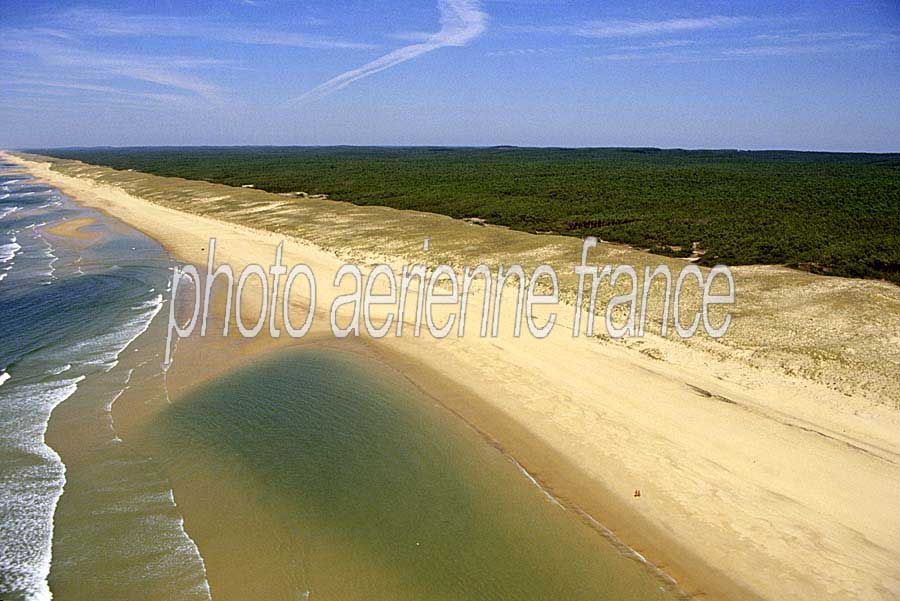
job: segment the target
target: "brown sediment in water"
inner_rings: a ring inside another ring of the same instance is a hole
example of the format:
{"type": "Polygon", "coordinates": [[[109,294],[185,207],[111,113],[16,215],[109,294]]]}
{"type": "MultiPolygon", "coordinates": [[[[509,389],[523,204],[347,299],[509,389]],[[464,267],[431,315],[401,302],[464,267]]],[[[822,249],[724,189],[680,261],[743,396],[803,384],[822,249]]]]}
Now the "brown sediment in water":
{"type": "Polygon", "coordinates": [[[44,230],[51,235],[85,241],[93,240],[99,237],[99,232],[87,231],[83,229],[96,224],[96,220],[92,218],[78,218],[76,219],[70,219],[58,224],[47,227],[44,230]]]}
{"type": "MultiPolygon", "coordinates": [[[[672,341],[653,336],[624,343],[571,337],[571,305],[561,305],[555,334],[540,341],[502,331],[499,339],[408,337],[328,343],[327,314],[319,314],[313,332],[318,344],[331,344],[368,354],[398,371],[522,465],[545,489],[591,522],[592,518],[673,577],[689,592],[720,599],[752,598],[887,599],[900,592],[898,517],[900,466],[900,386],[895,377],[900,361],[900,316],[900,288],[880,282],[826,278],[775,267],[735,268],[739,301],[727,340],[672,341]]],[[[284,264],[309,263],[319,279],[319,311],[326,311],[338,290],[328,287],[338,265],[349,258],[369,267],[377,262],[470,265],[551,262],[561,275],[578,260],[578,240],[477,227],[436,216],[312,200],[296,207],[278,195],[58,161],[55,169],[29,162],[29,168],[84,203],[114,215],[162,242],[177,256],[205,268],[207,239],[218,237],[217,263],[230,262],[237,273],[247,263],[271,264],[277,242],[286,239],[284,264]],[[423,256],[420,240],[431,236],[434,251],[423,256]]],[[[170,374],[176,396],[200,381],[292,343],[288,340],[209,343],[186,339],[170,374]]],[[[669,261],[613,245],[601,245],[595,262],[643,264],[669,261]]],[[[301,316],[305,300],[298,294],[291,304],[301,316]]],[[[501,308],[502,322],[511,323],[512,307],[501,308]]],[[[477,332],[479,311],[467,328],[477,332]]]]}

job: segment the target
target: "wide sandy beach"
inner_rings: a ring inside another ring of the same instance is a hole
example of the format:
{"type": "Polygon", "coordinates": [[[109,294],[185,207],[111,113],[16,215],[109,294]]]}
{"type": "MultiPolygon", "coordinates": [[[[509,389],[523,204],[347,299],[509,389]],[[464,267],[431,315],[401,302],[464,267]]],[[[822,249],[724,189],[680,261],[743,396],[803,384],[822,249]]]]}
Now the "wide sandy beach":
{"type": "MultiPolygon", "coordinates": [[[[683,342],[652,335],[626,342],[571,336],[572,304],[557,307],[558,325],[549,339],[517,338],[505,327],[498,338],[477,337],[478,313],[470,321],[467,336],[436,340],[426,334],[352,342],[405,376],[517,460],[565,505],[606,528],[693,594],[715,599],[891,599],[900,596],[900,395],[900,288],[886,283],[815,276],[778,267],[735,268],[738,295],[733,328],[722,342],[700,339],[683,342]]],[[[340,265],[349,260],[365,265],[413,263],[467,265],[521,262],[528,268],[547,260],[563,274],[579,261],[579,240],[480,227],[437,216],[354,206],[321,199],[291,199],[258,191],[112,170],[61,160],[54,170],[42,158],[4,155],[85,205],[100,209],[157,239],[179,259],[205,268],[209,238],[217,238],[217,263],[230,263],[237,272],[246,264],[271,265],[278,243],[284,241],[284,264],[307,263],[319,280],[319,315],[310,336],[329,340],[327,309],[340,290],[329,286],[340,265]],[[431,251],[421,251],[425,237],[430,238],[431,251]]],[[[194,342],[190,361],[177,354],[173,374],[184,389],[290,340],[255,340],[238,358],[194,342]]],[[[601,244],[591,258],[597,263],[679,264],[620,246],[601,244]]],[[[515,307],[504,301],[500,322],[511,324],[515,307]]],[[[302,316],[304,301],[298,294],[291,299],[302,316]]],[[[85,222],[58,232],[76,234],[85,222]]],[[[562,290],[574,290],[570,280],[562,279],[562,290]]]]}

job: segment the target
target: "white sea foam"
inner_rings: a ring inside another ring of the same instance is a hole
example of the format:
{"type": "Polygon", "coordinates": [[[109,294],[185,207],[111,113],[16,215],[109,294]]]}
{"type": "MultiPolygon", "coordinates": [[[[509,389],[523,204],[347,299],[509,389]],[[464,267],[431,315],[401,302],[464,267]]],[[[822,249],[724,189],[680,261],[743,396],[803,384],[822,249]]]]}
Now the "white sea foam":
{"type": "MultiPolygon", "coordinates": [[[[22,209],[22,207],[16,206],[10,206],[8,207],[4,207],[0,208],[0,220],[1,220],[10,215],[22,209]]],[[[4,198],[1,194],[0,196],[0,201],[4,198]]]]}
{"type": "MultiPolygon", "coordinates": [[[[103,378],[99,370],[108,372],[118,363],[119,357],[149,326],[165,305],[164,296],[151,289],[148,300],[132,304],[124,319],[111,320],[109,331],[100,333],[73,345],[60,346],[40,352],[41,365],[48,361],[59,367],[39,372],[56,381],[34,385],[18,372],[11,382],[8,373],[0,370],[0,448],[10,452],[13,466],[22,465],[0,473],[0,545],[0,599],[7,599],[10,593],[31,601],[49,601],[52,597],[46,580],[50,570],[55,508],[65,484],[65,466],[58,455],[43,442],[47,423],[54,408],[74,393],[84,376],[64,378],[61,374],[69,371],[92,378],[103,378]],[[25,460],[16,463],[16,454],[21,454],[25,460]]],[[[160,557],[161,565],[147,566],[179,568],[190,565],[192,598],[211,599],[204,561],[195,543],[187,533],[171,487],[158,501],[173,508],[175,513],[167,509],[157,516],[166,519],[159,532],[170,550],[160,557]]],[[[46,249],[29,239],[24,250],[27,258],[37,257],[41,268],[46,267],[49,275],[53,275],[58,258],[51,243],[43,239],[46,249]],[[43,255],[48,259],[46,263],[39,258],[43,255]]],[[[113,407],[131,383],[132,369],[119,392],[112,391],[106,407],[115,441],[120,441],[112,417],[113,407]]],[[[0,258],[10,255],[9,259],[0,259],[0,280],[6,277],[5,271],[22,248],[13,238],[16,248],[0,246],[0,258]]],[[[36,239],[44,223],[34,223],[19,231],[30,231],[36,239]]],[[[6,217],[22,207],[1,207],[0,218],[6,217]]],[[[58,203],[58,199],[52,198],[45,208],[58,203]]],[[[26,180],[7,180],[7,185],[26,180]]],[[[33,190],[22,195],[36,196],[33,190]]],[[[76,263],[77,272],[85,273],[76,263]]]]}
{"type": "Polygon", "coordinates": [[[56,248],[38,232],[36,230],[33,235],[35,239],[41,242],[44,246],[44,248],[40,250],[42,257],[48,260],[44,270],[39,274],[49,279],[43,283],[48,284],[57,279],[55,272],[55,264],[59,261],[59,257],[55,253],[56,248]]]}
{"type": "Polygon", "coordinates": [[[55,272],[55,263],[58,263],[59,258],[54,252],[56,249],[48,242],[42,238],[42,240],[47,246],[47,255],[50,260],[48,264],[48,272],[46,275],[52,280],[56,279],[55,272]]]}
{"type": "Polygon", "coordinates": [[[23,459],[15,469],[6,471],[1,481],[4,493],[0,498],[0,515],[6,516],[0,523],[0,571],[4,576],[0,583],[0,597],[13,592],[24,593],[26,599],[37,601],[48,600],[52,598],[47,581],[51,562],[53,517],[57,503],[65,483],[65,467],[60,458],[43,440],[52,410],[76,391],[80,378],[14,387],[3,394],[4,418],[0,425],[0,441],[6,451],[22,455],[23,459]]]}
{"type": "Polygon", "coordinates": [[[527,479],[544,494],[547,499],[552,503],[565,510],[565,508],[555,496],[549,491],[529,472],[513,457],[507,454],[508,458],[527,479]]]}
{"type": "Polygon", "coordinates": [[[164,304],[164,298],[160,295],[136,307],[142,309],[141,313],[133,317],[116,329],[73,345],[69,350],[88,365],[94,365],[101,366],[107,372],[118,364],[118,356],[138,337],[147,329],[164,304]]]}
{"type": "MultiPolygon", "coordinates": [[[[635,558],[652,570],[661,579],[671,585],[676,585],[677,581],[661,569],[648,561],[643,555],[623,542],[610,530],[587,512],[578,506],[573,506],[574,511],[587,521],[616,547],[618,551],[624,555],[635,558]]],[[[550,502],[566,511],[566,507],[511,455],[503,453],[531,483],[539,489],[550,502]]]]}
{"type": "MultiPolygon", "coordinates": [[[[75,378],[47,383],[12,387],[2,398],[4,411],[0,423],[0,447],[36,457],[41,462],[29,461],[10,478],[0,480],[0,515],[16,517],[0,524],[0,572],[5,576],[0,582],[0,600],[6,592],[24,592],[28,600],[42,601],[52,598],[45,578],[49,572],[54,511],[65,482],[65,467],[57,454],[44,443],[44,434],[53,408],[73,394],[84,375],[75,378]]],[[[66,357],[67,363],[50,371],[60,373],[72,368],[72,363],[85,367],[97,363],[106,371],[116,364],[116,359],[149,325],[161,308],[163,301],[159,299],[121,326],[112,331],[67,348],[64,354],[57,354],[57,358],[66,357]]]]}
{"type": "MultiPolygon", "coordinates": [[[[163,295],[157,295],[157,296],[142,303],[132,308],[138,310],[153,308],[157,308],[161,307],[163,300],[163,295]]],[[[150,292],[154,292],[152,288],[150,292]]]]}
{"type": "Polygon", "coordinates": [[[0,245],[0,264],[6,263],[14,259],[22,248],[17,242],[14,235],[10,242],[2,245],[0,245]]]}
{"type": "Polygon", "coordinates": [[[82,261],[82,257],[80,254],[72,264],[76,266],[74,272],[81,276],[85,275],[85,271],[83,269],[81,265],[82,261]]]}
{"type": "Polygon", "coordinates": [[[161,298],[159,303],[151,307],[127,321],[118,328],[103,334],[87,339],[72,346],[66,351],[66,357],[73,357],[85,366],[96,366],[107,372],[113,369],[118,363],[118,358],[122,351],[144,332],[160,310],[163,303],[161,298]]]}
{"type": "Polygon", "coordinates": [[[18,244],[16,235],[14,234],[10,240],[10,241],[0,246],[0,265],[5,265],[0,270],[0,281],[4,280],[7,276],[10,269],[12,269],[15,258],[23,248],[18,244]]]}
{"type": "Polygon", "coordinates": [[[131,378],[134,372],[134,367],[128,371],[122,387],[105,405],[105,410],[107,414],[108,422],[111,431],[116,442],[122,442],[122,439],[118,435],[112,414],[113,408],[116,402],[130,387],[131,378]]]}
{"type": "Polygon", "coordinates": [[[63,204],[61,200],[56,197],[52,197],[52,200],[49,202],[41,205],[36,209],[39,210],[59,207],[63,204]]]}
{"type": "Polygon", "coordinates": [[[199,563],[203,574],[203,580],[200,586],[207,600],[211,601],[211,592],[208,582],[208,576],[204,560],[195,542],[187,533],[184,526],[184,520],[175,500],[173,491],[170,487],[168,491],[169,499],[172,505],[176,510],[178,517],[178,526],[183,535],[186,547],[185,551],[194,556],[199,563]]]}

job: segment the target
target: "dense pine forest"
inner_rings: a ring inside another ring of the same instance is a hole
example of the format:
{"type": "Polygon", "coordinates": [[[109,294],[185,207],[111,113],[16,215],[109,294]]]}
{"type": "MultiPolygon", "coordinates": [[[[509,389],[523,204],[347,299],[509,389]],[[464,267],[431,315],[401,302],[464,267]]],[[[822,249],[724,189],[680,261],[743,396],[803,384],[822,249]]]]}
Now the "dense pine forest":
{"type": "Polygon", "coordinates": [[[581,237],[591,235],[673,256],[698,256],[701,264],[784,264],[827,274],[888,279],[900,284],[900,155],[718,150],[664,150],[649,148],[544,149],[507,147],[480,148],[290,147],[197,147],[189,148],[45,149],[34,152],[113,167],[239,186],[246,185],[277,193],[302,191],[362,205],[383,205],[469,218],[531,232],[550,232],[581,237]]]}

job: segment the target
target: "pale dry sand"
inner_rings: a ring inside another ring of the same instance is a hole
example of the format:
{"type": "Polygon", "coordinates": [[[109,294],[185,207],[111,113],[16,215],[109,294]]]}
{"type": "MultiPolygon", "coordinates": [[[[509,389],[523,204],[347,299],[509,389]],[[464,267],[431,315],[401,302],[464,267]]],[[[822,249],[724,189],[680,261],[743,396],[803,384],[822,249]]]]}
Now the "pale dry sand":
{"type": "MultiPolygon", "coordinates": [[[[687,592],[718,599],[893,599],[900,596],[900,387],[900,288],[886,283],[819,277],[775,267],[737,268],[738,304],[733,328],[724,341],[673,341],[654,336],[628,342],[571,336],[572,306],[561,306],[556,330],[548,339],[514,338],[506,327],[496,339],[473,336],[480,314],[472,316],[466,338],[394,337],[361,343],[511,454],[573,510],[596,519],[678,581],[687,592]]],[[[289,204],[280,196],[204,183],[109,170],[67,161],[49,163],[10,157],[81,203],[103,210],[156,238],[180,258],[204,267],[209,237],[218,238],[217,262],[229,262],[238,270],[248,263],[271,264],[277,242],[285,240],[285,264],[306,263],[318,274],[320,311],[326,311],[338,291],[329,285],[343,260],[400,265],[413,260],[467,264],[547,260],[562,273],[578,260],[579,241],[468,225],[447,218],[303,198],[289,204]],[[426,256],[416,252],[427,235],[434,249],[426,256]]],[[[664,260],[618,246],[603,244],[593,258],[597,263],[656,263],[664,260]]],[[[316,336],[328,327],[327,313],[316,319],[316,336]]],[[[511,324],[513,307],[505,303],[501,323],[511,324]]],[[[301,318],[305,300],[291,299],[301,318]]]]}

